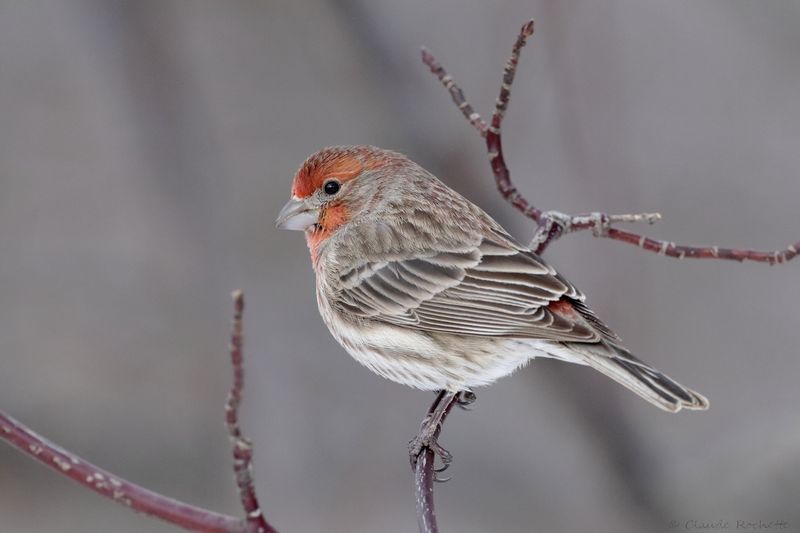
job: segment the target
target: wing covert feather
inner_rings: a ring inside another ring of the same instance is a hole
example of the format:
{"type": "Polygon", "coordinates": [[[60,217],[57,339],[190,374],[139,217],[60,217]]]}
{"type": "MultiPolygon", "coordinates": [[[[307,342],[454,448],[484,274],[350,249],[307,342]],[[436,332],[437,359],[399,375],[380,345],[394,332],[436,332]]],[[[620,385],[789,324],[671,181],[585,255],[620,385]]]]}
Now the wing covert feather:
{"type": "Polygon", "coordinates": [[[411,327],[426,331],[462,335],[531,338],[565,341],[592,342],[599,340],[600,334],[583,320],[571,320],[551,311],[547,306],[565,296],[580,301],[584,296],[536,255],[510,241],[506,243],[485,237],[479,244],[466,250],[441,250],[419,255],[412,259],[362,263],[339,274],[339,288],[334,300],[341,311],[359,319],[367,319],[403,327],[411,327]]]}

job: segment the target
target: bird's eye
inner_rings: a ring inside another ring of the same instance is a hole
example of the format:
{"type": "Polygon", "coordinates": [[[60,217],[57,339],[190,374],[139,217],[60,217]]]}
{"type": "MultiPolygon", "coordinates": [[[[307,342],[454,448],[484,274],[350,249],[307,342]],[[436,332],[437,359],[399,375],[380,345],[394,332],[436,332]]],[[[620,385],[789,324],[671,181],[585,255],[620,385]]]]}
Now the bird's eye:
{"type": "Polygon", "coordinates": [[[330,180],[325,183],[323,187],[325,193],[329,195],[333,195],[337,193],[340,189],[340,183],[334,180],[330,180]]]}

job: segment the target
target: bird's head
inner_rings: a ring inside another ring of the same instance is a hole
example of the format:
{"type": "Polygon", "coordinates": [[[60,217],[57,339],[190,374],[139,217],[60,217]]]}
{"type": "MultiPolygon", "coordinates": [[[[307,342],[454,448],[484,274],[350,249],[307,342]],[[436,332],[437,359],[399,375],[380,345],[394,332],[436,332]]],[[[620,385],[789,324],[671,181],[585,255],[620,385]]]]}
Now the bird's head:
{"type": "Polygon", "coordinates": [[[398,153],[369,146],[339,146],[322,149],[308,158],[294,176],[290,199],[282,209],[276,221],[276,228],[306,231],[308,236],[316,235],[322,239],[369,207],[381,194],[381,179],[407,165],[414,165],[408,159],[398,153]]]}

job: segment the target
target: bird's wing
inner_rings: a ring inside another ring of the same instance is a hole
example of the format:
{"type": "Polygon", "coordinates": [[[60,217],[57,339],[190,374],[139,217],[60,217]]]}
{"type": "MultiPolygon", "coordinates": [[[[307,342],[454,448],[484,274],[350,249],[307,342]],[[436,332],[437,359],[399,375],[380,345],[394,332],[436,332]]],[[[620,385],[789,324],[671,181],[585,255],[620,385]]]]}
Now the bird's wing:
{"type": "Polygon", "coordinates": [[[413,259],[396,259],[370,262],[363,261],[340,272],[334,302],[340,311],[357,318],[427,331],[472,336],[493,336],[544,339],[556,341],[597,342],[607,337],[606,329],[582,303],[583,295],[536,255],[501,235],[485,236],[478,244],[457,249],[417,253],[413,259]]]}

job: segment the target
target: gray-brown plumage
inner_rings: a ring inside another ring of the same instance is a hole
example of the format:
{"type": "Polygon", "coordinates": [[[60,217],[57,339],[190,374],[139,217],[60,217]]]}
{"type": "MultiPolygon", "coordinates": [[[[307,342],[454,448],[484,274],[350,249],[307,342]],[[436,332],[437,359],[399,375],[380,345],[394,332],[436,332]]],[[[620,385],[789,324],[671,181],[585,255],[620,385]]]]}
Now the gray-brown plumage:
{"type": "Polygon", "coordinates": [[[386,378],[422,389],[458,391],[486,384],[508,374],[538,355],[591,366],[667,411],[708,408],[707,400],[634,357],[622,344],[621,340],[585,306],[583,294],[534,253],[517,242],[491,217],[403,155],[372,147],[330,147],[310,156],[295,176],[292,198],[280,215],[277,226],[305,230],[317,278],[317,294],[320,311],[332,334],[356,360],[386,378]]]}

